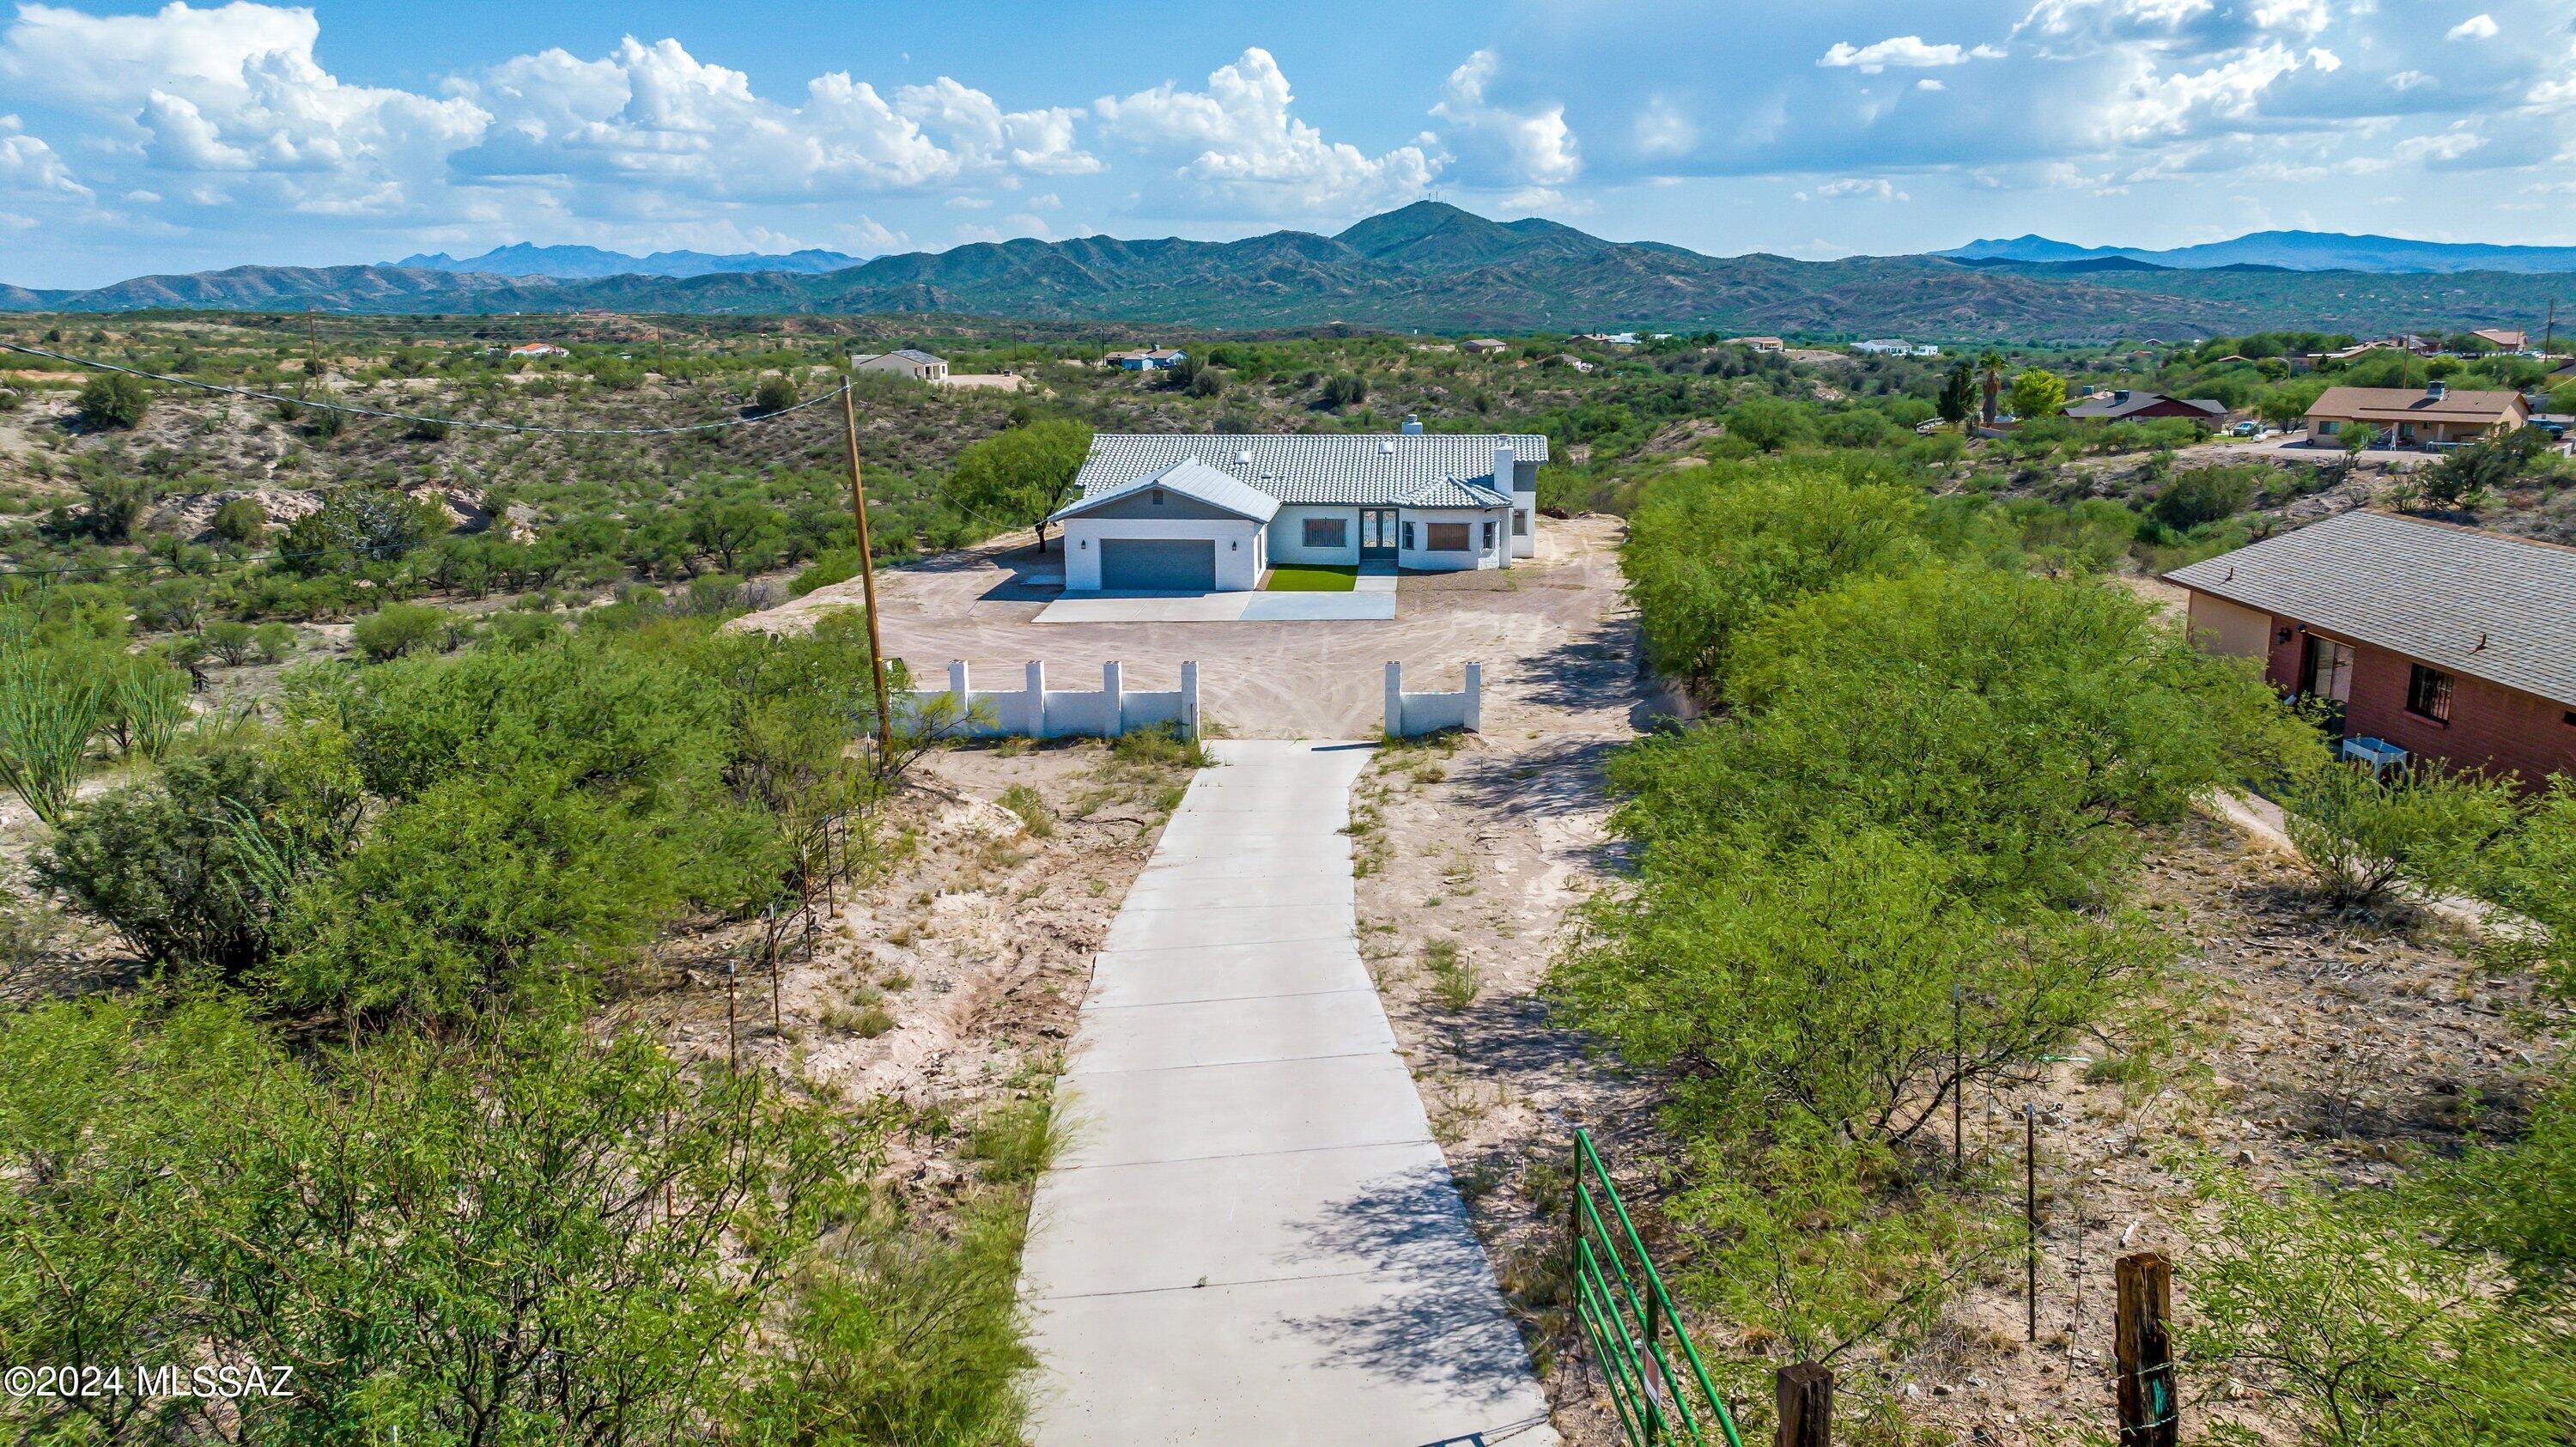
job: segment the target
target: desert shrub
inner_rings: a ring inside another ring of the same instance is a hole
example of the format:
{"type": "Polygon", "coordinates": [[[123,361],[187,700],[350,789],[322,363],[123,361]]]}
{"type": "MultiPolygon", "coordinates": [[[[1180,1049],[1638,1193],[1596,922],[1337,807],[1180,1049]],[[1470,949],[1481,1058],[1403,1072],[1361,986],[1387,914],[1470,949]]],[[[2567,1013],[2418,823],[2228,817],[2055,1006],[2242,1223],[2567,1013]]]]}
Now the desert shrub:
{"type": "Polygon", "coordinates": [[[106,543],[129,540],[135,526],[158,495],[156,484],[149,478],[104,471],[83,477],[81,485],[83,500],[81,527],[106,543]]]}
{"type": "Polygon", "coordinates": [[[1752,397],[1729,408],[1724,418],[1728,436],[1767,452],[1775,452],[1816,439],[1816,423],[1812,408],[1781,398],[1752,397]]]}
{"type": "Polygon", "coordinates": [[[762,378],[755,391],[753,407],[756,412],[766,414],[780,412],[794,405],[798,399],[797,389],[793,381],[784,375],[773,374],[762,378]]]}
{"type": "Polygon", "coordinates": [[[374,613],[357,619],[352,628],[352,642],[361,654],[371,662],[383,662],[440,646],[449,636],[453,618],[446,610],[425,604],[389,603],[374,613]]]}
{"type": "Polygon", "coordinates": [[[1724,677],[1734,636],[1770,610],[1852,575],[1900,571],[1918,565],[1927,554],[1911,527],[1917,505],[1912,491],[1869,462],[1800,461],[1717,465],[1667,481],[1648,493],[1637,510],[1620,561],[1641,612],[1648,657],[1659,667],[1713,691],[1724,677]]]}
{"type": "Polygon", "coordinates": [[[238,667],[248,663],[255,654],[254,629],[250,624],[236,620],[219,620],[204,627],[203,637],[208,647],[221,662],[228,666],[238,667]]]}
{"type": "Polygon", "coordinates": [[[1324,382],[1321,399],[1325,407],[1335,409],[1356,405],[1365,400],[1369,386],[1364,378],[1354,372],[1339,372],[1324,382]]]}
{"type": "Polygon", "coordinates": [[[859,559],[855,547],[826,552],[798,573],[789,585],[790,596],[801,597],[823,587],[855,579],[859,572],[859,559]]]}
{"type": "Polygon", "coordinates": [[[106,374],[94,378],[83,386],[75,399],[75,414],[84,425],[94,429],[130,429],[139,425],[148,413],[152,394],[139,379],[123,374],[106,374]]]}
{"type": "Polygon", "coordinates": [[[2380,776],[2364,768],[2334,764],[2311,770],[2283,790],[2284,824],[2303,862],[2327,897],[2341,906],[2375,903],[2402,878],[2439,891],[2471,874],[2473,853],[2506,830],[2515,816],[2515,794],[2508,783],[2452,773],[2434,765],[2380,776]]]}
{"type": "Polygon", "coordinates": [[[252,639],[262,662],[275,663],[281,661],[294,651],[296,641],[293,629],[284,623],[270,622],[260,624],[253,630],[252,639]]]}
{"type": "MultiPolygon", "coordinates": [[[[0,1301],[0,1350],[13,1362],[247,1361],[293,1372],[291,1391],[274,1398],[151,1400],[130,1373],[117,1393],[64,1405],[49,1427],[101,1440],[228,1438],[276,1442],[464,1441],[504,1420],[514,1441],[702,1441],[713,1423],[748,1423],[772,1383],[745,1338],[806,1312],[817,1243],[834,1223],[859,1217],[861,1179],[883,1129],[873,1113],[833,1113],[784,1098],[760,1077],[686,1068],[637,1035],[599,1039],[569,1020],[517,1020],[440,1039],[399,1032],[317,1060],[304,1059],[220,997],[179,1006],[164,1019],[121,1001],[47,1006],[0,1023],[0,1301]]],[[[971,1396],[977,1379],[918,1339],[953,1340],[960,1328],[928,1308],[896,1319],[913,1331],[854,1343],[821,1332],[798,1337],[815,1375],[867,1397],[971,1396]]],[[[894,1253],[877,1284],[924,1308],[958,1299],[930,1289],[959,1280],[894,1253]]],[[[999,1320],[989,1304],[974,1319],[978,1369],[1011,1358],[1006,1267],[999,1320]]],[[[0,1403],[0,1421],[34,1433],[48,1422],[24,1398],[0,1403]]]]}
{"type": "Polygon", "coordinates": [[[1056,813],[1036,790],[1024,784],[1015,784],[1006,789],[999,799],[1000,804],[1020,819],[1026,832],[1033,837],[1043,838],[1053,836],[1057,823],[1056,813]]]}
{"type": "Polygon", "coordinates": [[[84,770],[90,747],[109,710],[107,681],[77,652],[39,646],[32,623],[15,613],[0,612],[0,779],[41,822],[59,824],[84,770]]]}
{"type": "MultiPolygon", "coordinates": [[[[2182,1333],[2190,1357],[2241,1375],[2287,1404],[2303,1441],[2333,1447],[2387,1447],[2432,1441],[2542,1447],[2576,1434],[2576,1358],[2550,1318],[2498,1292],[2479,1257],[2440,1246],[2426,1227],[2385,1196],[2295,1186],[2269,1199],[2239,1184],[2218,1188],[2218,1243],[2191,1271],[2194,1317],[2182,1333]]],[[[2270,1439],[2237,1424],[2218,1423],[2212,1441],[2250,1445],[2270,1439]]]]}
{"type": "Polygon", "coordinates": [[[358,829],[360,805],[354,772],[326,755],[288,754],[275,759],[254,749],[237,748],[169,759],[156,778],[112,790],[77,808],[36,862],[42,882],[115,928],[136,952],[152,962],[203,965],[235,978],[269,959],[277,917],[298,881],[343,854],[358,829]]]}
{"type": "Polygon", "coordinates": [[[2256,479],[2241,468],[2202,468],[2178,474],[2157,494],[2148,514],[2165,526],[2180,532],[2235,516],[2249,504],[2256,490],[2256,479]]]}
{"type": "Polygon", "coordinates": [[[243,546],[255,545],[265,532],[267,524],[266,512],[254,498],[241,497],[228,500],[218,507],[210,523],[210,529],[218,539],[243,546]]]}

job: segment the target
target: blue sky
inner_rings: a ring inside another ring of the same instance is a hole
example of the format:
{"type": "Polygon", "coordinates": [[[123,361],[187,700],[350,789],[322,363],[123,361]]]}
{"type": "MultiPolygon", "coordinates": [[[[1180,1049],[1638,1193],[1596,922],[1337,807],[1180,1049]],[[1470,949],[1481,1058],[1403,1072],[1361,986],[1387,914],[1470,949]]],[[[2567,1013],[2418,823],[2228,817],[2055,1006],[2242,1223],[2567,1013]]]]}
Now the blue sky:
{"type": "Polygon", "coordinates": [[[1429,194],[1496,217],[1542,214],[1607,236],[1806,257],[1915,251],[2030,230],[2089,244],[2177,245],[2279,226],[2457,239],[2576,244],[2576,0],[2032,0],[1783,6],[1628,0],[1173,5],[492,3],[73,4],[0,7],[0,280],[56,287],[248,262],[334,264],[524,241],[740,251],[819,246],[866,254],[1020,235],[1240,236],[1284,226],[1325,230],[1429,194]]]}

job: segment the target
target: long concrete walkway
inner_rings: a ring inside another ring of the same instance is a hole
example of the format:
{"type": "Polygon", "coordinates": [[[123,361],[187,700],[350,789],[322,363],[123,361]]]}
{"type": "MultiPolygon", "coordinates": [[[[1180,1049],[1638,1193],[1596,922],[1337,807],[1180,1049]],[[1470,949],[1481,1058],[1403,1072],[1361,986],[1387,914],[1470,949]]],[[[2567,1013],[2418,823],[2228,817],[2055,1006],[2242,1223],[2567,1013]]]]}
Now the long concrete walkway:
{"type": "Polygon", "coordinates": [[[1199,772],[1099,952],[1061,1096],[1072,1143],[1038,1187],[1021,1282],[1041,1363],[1036,1440],[1040,1447],[1126,1447],[1170,1443],[1423,1447],[1434,1443],[1555,1444],[1545,1405],[1357,949],[1347,802],[1370,745],[1231,740],[1210,745],[1220,765],[1199,772]]]}

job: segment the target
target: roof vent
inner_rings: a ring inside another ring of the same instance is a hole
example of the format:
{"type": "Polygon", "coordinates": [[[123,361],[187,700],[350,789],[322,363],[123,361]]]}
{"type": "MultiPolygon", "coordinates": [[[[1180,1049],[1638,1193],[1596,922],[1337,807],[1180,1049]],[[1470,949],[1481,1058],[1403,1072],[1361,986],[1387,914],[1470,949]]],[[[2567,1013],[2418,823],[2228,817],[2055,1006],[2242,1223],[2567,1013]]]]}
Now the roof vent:
{"type": "Polygon", "coordinates": [[[1392,456],[1396,450],[1395,445],[1392,439],[1381,439],[1379,445],[1379,451],[1381,455],[1392,456]]]}
{"type": "Polygon", "coordinates": [[[2131,393],[2129,389],[2117,389],[2112,394],[2114,402],[2125,403],[2130,399],[2131,393]]]}
{"type": "Polygon", "coordinates": [[[2447,395],[2447,381],[2436,377],[2427,383],[2426,394],[2429,398],[2436,400],[2444,399],[2447,395]]]}
{"type": "Polygon", "coordinates": [[[1413,414],[1408,414],[1404,417],[1400,431],[1406,435],[1421,435],[1424,429],[1417,415],[1413,414]]]}
{"type": "Polygon", "coordinates": [[[1235,454],[1235,462],[1239,465],[1248,465],[1252,460],[1252,452],[1248,449],[1238,449],[1235,454]]]}

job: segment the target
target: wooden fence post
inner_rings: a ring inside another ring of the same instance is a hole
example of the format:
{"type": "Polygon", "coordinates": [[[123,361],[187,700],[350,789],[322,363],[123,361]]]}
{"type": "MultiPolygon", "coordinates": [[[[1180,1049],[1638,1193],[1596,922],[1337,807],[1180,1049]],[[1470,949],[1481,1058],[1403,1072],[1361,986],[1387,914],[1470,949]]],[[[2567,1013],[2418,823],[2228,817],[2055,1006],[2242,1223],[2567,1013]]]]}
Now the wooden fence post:
{"type": "Polygon", "coordinates": [[[2178,1447],[2178,1403],[2174,1387],[2170,1337],[2171,1267],[2164,1255],[2150,1251],[2119,1257],[2116,1263],[2117,1288],[2115,1350],[2120,1447],[2178,1447]]]}
{"type": "Polygon", "coordinates": [[[1776,1447],[1830,1447],[1832,1390],[1833,1377],[1829,1368],[1813,1362],[1798,1362],[1777,1370],[1775,1377],[1778,1422],[1776,1447]]]}

